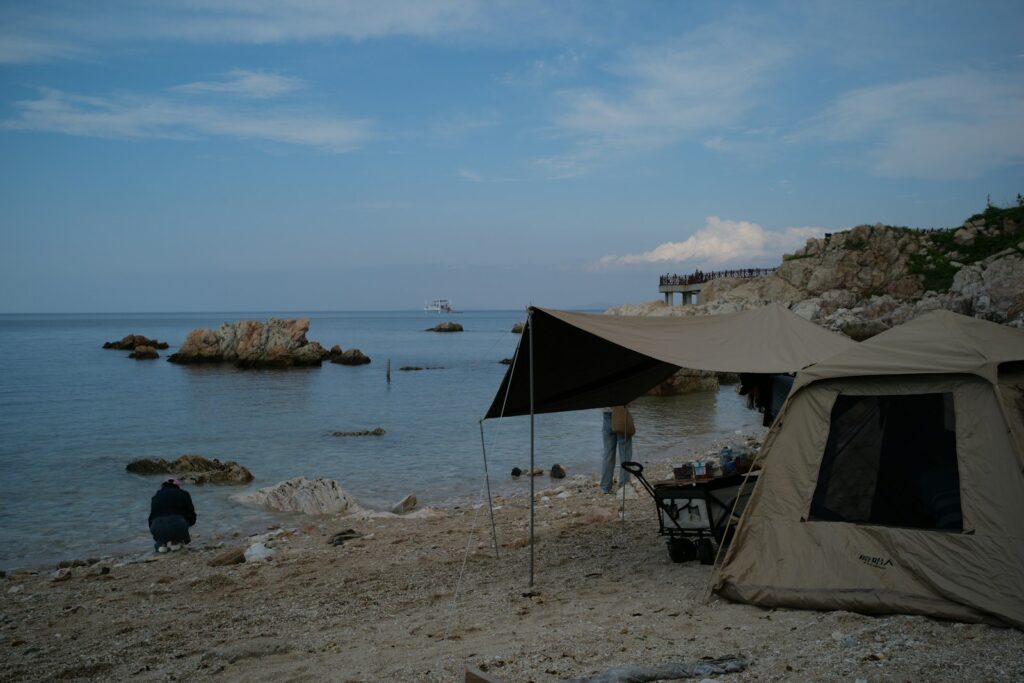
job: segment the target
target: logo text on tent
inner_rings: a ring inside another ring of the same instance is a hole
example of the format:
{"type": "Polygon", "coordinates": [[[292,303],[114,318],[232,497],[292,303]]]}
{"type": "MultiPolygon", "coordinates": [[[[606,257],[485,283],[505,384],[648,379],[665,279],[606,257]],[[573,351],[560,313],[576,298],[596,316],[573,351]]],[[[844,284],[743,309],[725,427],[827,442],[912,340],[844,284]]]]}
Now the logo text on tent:
{"type": "Polygon", "coordinates": [[[861,561],[870,566],[884,569],[894,565],[891,559],[871,556],[862,554],[858,557],[861,561]]]}

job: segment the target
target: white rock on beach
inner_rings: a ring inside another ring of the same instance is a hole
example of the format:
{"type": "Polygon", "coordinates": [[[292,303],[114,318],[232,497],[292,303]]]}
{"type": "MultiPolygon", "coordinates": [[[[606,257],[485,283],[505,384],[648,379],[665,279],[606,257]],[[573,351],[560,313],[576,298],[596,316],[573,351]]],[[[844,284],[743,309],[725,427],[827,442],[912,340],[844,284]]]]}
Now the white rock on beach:
{"type": "Polygon", "coordinates": [[[233,497],[238,502],[260,506],[283,512],[298,512],[310,515],[349,513],[355,512],[360,509],[356,500],[341,488],[337,481],[329,479],[319,478],[311,480],[304,477],[298,477],[280,483],[274,486],[260,489],[251,494],[233,497]]]}
{"type": "Polygon", "coordinates": [[[270,559],[273,555],[273,551],[263,543],[255,543],[250,546],[244,552],[245,562],[255,562],[270,559]]]}
{"type": "Polygon", "coordinates": [[[392,513],[401,515],[409,512],[415,508],[417,501],[415,494],[409,494],[393,506],[391,510],[392,513]]]}

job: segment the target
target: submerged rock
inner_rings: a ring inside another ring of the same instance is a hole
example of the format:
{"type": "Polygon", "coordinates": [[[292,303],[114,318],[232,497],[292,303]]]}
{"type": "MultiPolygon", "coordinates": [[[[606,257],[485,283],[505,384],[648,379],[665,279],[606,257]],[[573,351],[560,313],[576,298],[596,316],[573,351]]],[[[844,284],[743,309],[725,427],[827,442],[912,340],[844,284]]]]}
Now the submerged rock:
{"type": "Polygon", "coordinates": [[[562,465],[556,463],[551,467],[550,472],[550,477],[558,479],[565,478],[566,474],[566,471],[562,465]]]}
{"type": "Polygon", "coordinates": [[[251,494],[237,496],[232,499],[239,502],[256,505],[283,512],[298,512],[311,515],[346,513],[356,512],[360,509],[355,499],[345,492],[335,480],[319,478],[311,480],[304,477],[298,477],[280,483],[274,486],[263,488],[251,494]]]}
{"type": "Polygon", "coordinates": [[[222,324],[217,331],[201,328],[192,330],[177,353],[171,355],[168,360],[175,363],[188,364],[230,362],[241,368],[285,368],[303,366],[319,366],[326,352],[318,342],[310,342],[305,338],[309,328],[309,319],[272,319],[265,323],[251,320],[222,324]]]}
{"type": "Polygon", "coordinates": [[[432,328],[428,328],[424,331],[443,332],[461,332],[465,330],[461,324],[449,321],[441,323],[432,328]]]}
{"type": "Polygon", "coordinates": [[[244,484],[252,481],[253,475],[248,469],[234,461],[221,462],[217,459],[208,459],[200,455],[186,454],[173,461],[168,461],[162,458],[143,458],[134,460],[128,463],[125,470],[138,474],[172,474],[184,482],[195,484],[244,484]]]}
{"type": "Polygon", "coordinates": [[[169,347],[168,343],[158,341],[155,339],[150,339],[142,335],[131,334],[124,337],[119,341],[114,341],[103,343],[103,349],[128,350],[135,350],[140,346],[147,346],[156,349],[166,349],[169,347]]]}
{"type": "Polygon", "coordinates": [[[386,432],[382,427],[378,427],[372,430],[352,431],[337,431],[333,432],[333,436],[339,436],[343,437],[348,436],[383,436],[386,432]]]}

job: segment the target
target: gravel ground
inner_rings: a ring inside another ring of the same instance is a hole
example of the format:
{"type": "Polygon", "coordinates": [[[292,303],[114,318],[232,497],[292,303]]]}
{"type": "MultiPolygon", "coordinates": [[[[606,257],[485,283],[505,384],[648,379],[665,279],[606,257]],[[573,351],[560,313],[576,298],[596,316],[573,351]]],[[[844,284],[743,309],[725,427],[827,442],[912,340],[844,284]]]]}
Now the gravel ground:
{"type": "MultiPolygon", "coordinates": [[[[648,665],[738,654],[752,661],[745,672],[718,676],[719,681],[1024,681],[1024,632],[903,615],[876,617],[850,613],[765,609],[704,597],[712,569],[697,563],[671,564],[657,530],[653,503],[645,495],[625,501],[625,520],[617,514],[621,499],[599,494],[593,481],[581,478],[552,481],[545,476],[537,481],[549,500],[537,504],[534,591],[528,590],[529,548],[525,546],[528,498],[501,500],[495,514],[501,559],[494,556],[486,507],[420,512],[418,517],[316,518],[303,528],[276,531],[266,542],[274,552],[272,560],[210,567],[213,557],[263,539],[236,539],[219,547],[193,548],[177,553],[106,559],[92,565],[9,575],[0,582],[0,679],[28,681],[90,679],[116,680],[461,681],[463,666],[472,665],[503,681],[558,681],[624,664],[648,665]],[[362,535],[339,546],[328,543],[335,534],[349,528],[362,535]],[[570,496],[557,498],[559,484],[570,496]]],[[[667,473],[666,463],[653,466],[655,477],[667,473]]]]}

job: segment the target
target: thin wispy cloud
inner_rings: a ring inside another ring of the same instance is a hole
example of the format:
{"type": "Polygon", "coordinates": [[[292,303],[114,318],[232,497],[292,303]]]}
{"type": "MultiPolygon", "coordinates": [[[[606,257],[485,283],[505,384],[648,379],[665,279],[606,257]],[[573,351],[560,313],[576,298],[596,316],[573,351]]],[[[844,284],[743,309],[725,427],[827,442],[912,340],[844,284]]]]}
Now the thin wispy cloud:
{"type": "Polygon", "coordinates": [[[548,58],[536,59],[523,66],[509,71],[498,77],[498,81],[503,84],[516,87],[539,87],[577,75],[585,56],[574,50],[567,50],[548,58]]]}
{"type": "Polygon", "coordinates": [[[301,79],[272,72],[237,69],[227,73],[223,79],[210,81],[199,81],[176,86],[173,90],[180,92],[193,94],[220,93],[260,99],[277,97],[304,88],[306,83],[301,79]]]}
{"type": "Polygon", "coordinates": [[[458,174],[463,178],[471,182],[478,183],[483,182],[483,177],[477,172],[471,169],[464,169],[459,169],[458,174]]]}
{"type": "Polygon", "coordinates": [[[352,151],[371,137],[371,125],[367,120],[326,117],[288,111],[236,110],[175,100],[160,96],[124,95],[113,97],[87,97],[50,89],[41,89],[38,98],[14,102],[16,116],[0,122],[0,129],[48,132],[90,137],[132,139],[158,138],[167,139],[193,139],[210,136],[220,136],[246,140],[265,141],[312,147],[332,152],[352,151]]]}
{"type": "Polygon", "coordinates": [[[358,41],[396,36],[431,38],[454,34],[470,35],[494,25],[501,13],[481,0],[393,0],[383,3],[369,3],[358,0],[291,0],[287,2],[219,0],[207,0],[201,3],[156,0],[152,2],[137,3],[36,6],[27,11],[14,5],[0,11],[0,63],[46,62],[68,57],[91,46],[121,44],[142,41],[188,41],[194,43],[229,43],[272,44],[303,41],[339,39],[358,41]]]}
{"type": "Polygon", "coordinates": [[[27,35],[7,34],[0,33],[0,64],[24,64],[62,60],[74,58],[83,54],[83,50],[71,44],[58,40],[27,35]]]}
{"type": "Polygon", "coordinates": [[[295,0],[285,3],[256,0],[252,2],[238,2],[234,0],[209,0],[202,3],[169,3],[164,6],[169,22],[163,29],[168,35],[195,40],[264,43],[341,37],[358,40],[397,35],[428,37],[480,26],[484,20],[484,4],[477,0],[393,0],[383,3],[369,3],[358,0],[295,0]]]}
{"type": "Polygon", "coordinates": [[[623,81],[620,87],[564,90],[560,95],[565,107],[555,120],[564,132],[582,139],[592,148],[596,145],[612,150],[665,147],[708,131],[720,129],[738,122],[757,104],[759,95],[771,81],[772,74],[786,62],[790,52],[787,48],[733,29],[713,27],[695,33],[671,44],[627,50],[612,70],[623,81]]]}
{"type": "Polygon", "coordinates": [[[821,114],[813,119],[807,129],[792,139],[799,141],[853,143],[866,150],[858,157],[874,174],[886,177],[904,177],[940,180],[973,178],[995,169],[1024,161],[1024,137],[1021,133],[1021,123],[1024,119],[1024,78],[1016,74],[998,75],[973,71],[961,71],[940,76],[857,89],[846,93],[821,114]]]}
{"type": "Polygon", "coordinates": [[[682,242],[666,242],[646,252],[604,256],[590,266],[590,270],[604,270],[638,265],[691,263],[695,265],[705,264],[715,266],[730,264],[749,266],[758,265],[804,246],[808,238],[823,236],[825,228],[813,227],[790,227],[777,231],[767,230],[758,224],[746,221],[735,221],[711,216],[706,219],[706,225],[682,242]]]}

